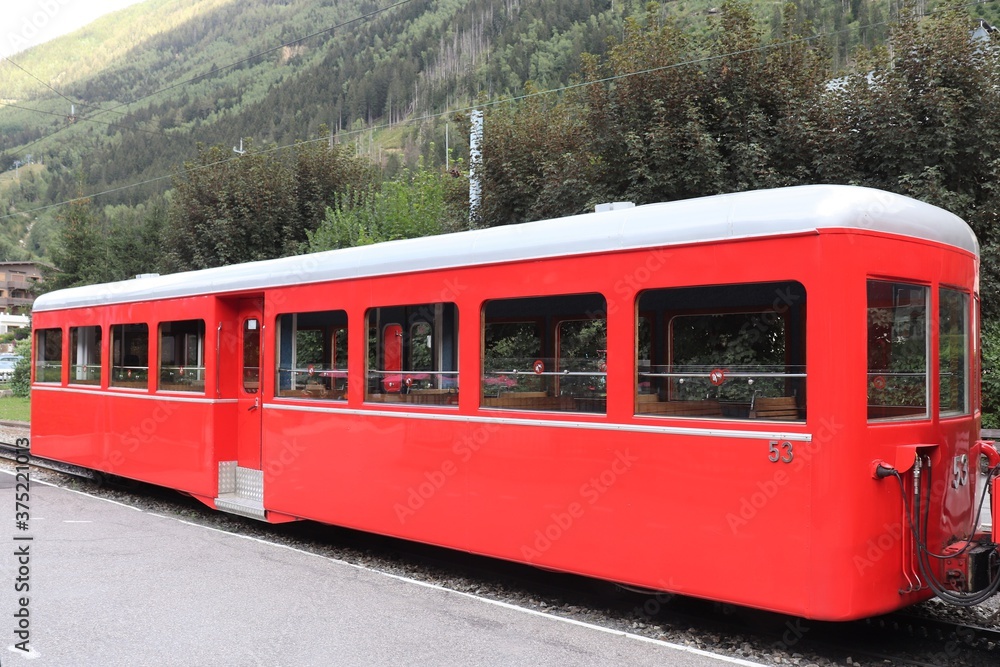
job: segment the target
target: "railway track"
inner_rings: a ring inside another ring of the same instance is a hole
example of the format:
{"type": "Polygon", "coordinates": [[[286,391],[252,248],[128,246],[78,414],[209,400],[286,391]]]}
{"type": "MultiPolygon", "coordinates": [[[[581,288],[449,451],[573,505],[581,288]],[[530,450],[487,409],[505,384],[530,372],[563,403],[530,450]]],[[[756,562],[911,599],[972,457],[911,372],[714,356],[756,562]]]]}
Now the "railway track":
{"type": "Polygon", "coordinates": [[[974,648],[996,652],[1000,660],[1000,628],[992,628],[965,624],[904,613],[899,613],[888,616],[880,617],[866,621],[870,627],[916,638],[942,642],[955,642],[974,648]]]}
{"type": "Polygon", "coordinates": [[[90,470],[30,455],[30,451],[20,447],[13,443],[0,441],[0,458],[13,461],[22,462],[18,457],[19,453],[27,451],[27,464],[39,468],[94,481],[100,481],[104,478],[100,473],[90,470]]]}
{"type": "MultiPolygon", "coordinates": [[[[985,667],[1000,664],[1000,630],[905,613],[899,613],[855,623],[822,623],[743,610],[731,606],[661,593],[628,590],[588,578],[543,571],[523,565],[311,522],[271,525],[213,511],[180,494],[158,487],[112,477],[29,455],[29,465],[60,475],[73,488],[111,497],[152,511],[173,513],[220,529],[251,535],[345,561],[438,584],[448,588],[672,642],[689,645],[767,664],[879,667],[902,666],[931,667],[985,667]]],[[[16,460],[18,449],[13,443],[0,442],[0,459],[16,460]]]]}

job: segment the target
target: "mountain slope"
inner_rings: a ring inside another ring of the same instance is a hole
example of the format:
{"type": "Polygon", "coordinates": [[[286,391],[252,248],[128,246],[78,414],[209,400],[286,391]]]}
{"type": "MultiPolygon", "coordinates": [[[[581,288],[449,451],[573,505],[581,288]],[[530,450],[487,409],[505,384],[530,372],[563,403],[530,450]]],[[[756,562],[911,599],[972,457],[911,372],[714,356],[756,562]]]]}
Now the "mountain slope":
{"type": "MultiPolygon", "coordinates": [[[[0,189],[1,216],[67,200],[81,194],[102,193],[99,204],[137,204],[170,188],[171,176],[197,155],[197,144],[284,146],[319,136],[324,126],[340,133],[340,140],[360,143],[377,160],[414,165],[422,155],[429,164],[444,162],[446,111],[466,108],[474,101],[521,94],[528,80],[541,90],[565,86],[579,73],[582,53],[604,54],[609,37],[621,35],[624,17],[647,12],[642,0],[410,0],[377,4],[368,0],[150,0],[99,20],[80,31],[31,50],[0,66],[0,171],[16,163],[42,163],[35,186],[0,189]],[[368,128],[394,125],[377,143],[368,128]]],[[[826,38],[833,52],[846,54],[859,40],[874,40],[886,30],[882,3],[871,0],[801,0],[799,18],[831,33],[826,38]]],[[[716,11],[708,0],[675,0],[658,9],[698,34],[716,11]]],[[[42,210],[27,247],[44,253],[54,208],[42,210]]],[[[759,3],[753,5],[765,29],[776,5],[759,3]]],[[[467,150],[464,139],[452,130],[449,145],[460,156],[467,150]]],[[[0,217],[0,239],[9,225],[11,218],[0,217]]]]}

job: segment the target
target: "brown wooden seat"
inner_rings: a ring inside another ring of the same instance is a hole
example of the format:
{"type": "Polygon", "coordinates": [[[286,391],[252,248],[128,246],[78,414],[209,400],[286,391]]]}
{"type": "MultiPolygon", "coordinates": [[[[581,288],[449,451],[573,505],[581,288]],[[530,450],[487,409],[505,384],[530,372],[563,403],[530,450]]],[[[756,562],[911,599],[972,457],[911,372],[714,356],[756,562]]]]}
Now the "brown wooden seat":
{"type": "Polygon", "coordinates": [[[758,397],[754,399],[753,408],[750,412],[750,419],[756,419],[781,420],[783,421],[800,419],[800,411],[796,402],[796,397],[792,396],[785,396],[781,397],[758,397]]]}
{"type": "Polygon", "coordinates": [[[636,413],[641,414],[651,414],[692,417],[723,417],[721,406],[717,399],[675,401],[651,401],[647,399],[638,403],[636,413]]]}
{"type": "Polygon", "coordinates": [[[496,397],[484,397],[482,405],[486,407],[535,410],[575,411],[575,403],[573,398],[569,396],[554,397],[541,390],[537,392],[504,392],[496,397]]]}
{"type": "Polygon", "coordinates": [[[407,402],[418,404],[433,404],[440,405],[457,404],[458,393],[453,389],[412,389],[406,394],[407,402]]]}

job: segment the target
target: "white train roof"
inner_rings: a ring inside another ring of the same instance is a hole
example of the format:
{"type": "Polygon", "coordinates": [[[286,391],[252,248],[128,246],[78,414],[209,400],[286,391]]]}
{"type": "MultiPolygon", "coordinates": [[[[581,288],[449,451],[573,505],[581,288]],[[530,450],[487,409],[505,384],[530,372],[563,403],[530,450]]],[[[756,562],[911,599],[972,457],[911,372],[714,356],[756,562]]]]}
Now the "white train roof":
{"type": "Polygon", "coordinates": [[[962,219],[942,209],[910,198],[868,188],[833,185],[815,185],[738,193],[634,207],[458,233],[398,241],[188,272],[58,290],[42,295],[34,303],[34,312],[198,295],[241,292],[280,286],[583,254],[812,232],[828,229],[869,230],[942,243],[979,255],[979,244],[973,232],[962,219]]]}

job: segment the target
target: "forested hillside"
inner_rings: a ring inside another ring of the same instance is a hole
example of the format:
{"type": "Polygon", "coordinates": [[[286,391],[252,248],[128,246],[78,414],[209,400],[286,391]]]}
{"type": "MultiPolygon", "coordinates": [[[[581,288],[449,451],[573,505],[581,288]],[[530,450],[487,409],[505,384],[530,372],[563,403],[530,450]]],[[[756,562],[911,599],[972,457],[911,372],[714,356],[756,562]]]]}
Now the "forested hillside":
{"type": "MultiPolygon", "coordinates": [[[[351,143],[390,179],[404,168],[445,164],[447,147],[455,158],[467,156],[465,108],[523,94],[526,84],[537,90],[557,89],[583,77],[585,54],[603,59],[610,43],[624,35],[626,17],[646,15],[646,4],[640,0],[406,0],[394,3],[339,0],[148,0],[67,36],[18,55],[0,65],[0,259],[51,255],[59,204],[81,195],[94,195],[95,206],[146,206],[169,189],[185,162],[198,159],[199,146],[236,146],[249,139],[258,150],[282,148],[331,130],[339,143],[351,143]],[[32,166],[23,174],[9,170],[19,164],[32,166]]],[[[804,34],[821,34],[834,71],[845,68],[857,46],[874,45],[886,36],[899,7],[871,0],[800,0],[793,13],[795,28],[804,34]]],[[[658,18],[675,20],[684,33],[709,43],[721,11],[707,0],[679,0],[656,7],[658,18]]],[[[780,4],[760,3],[751,5],[762,29],[762,43],[782,37],[780,4]]],[[[977,13],[994,11],[993,2],[974,6],[977,13]]]]}

